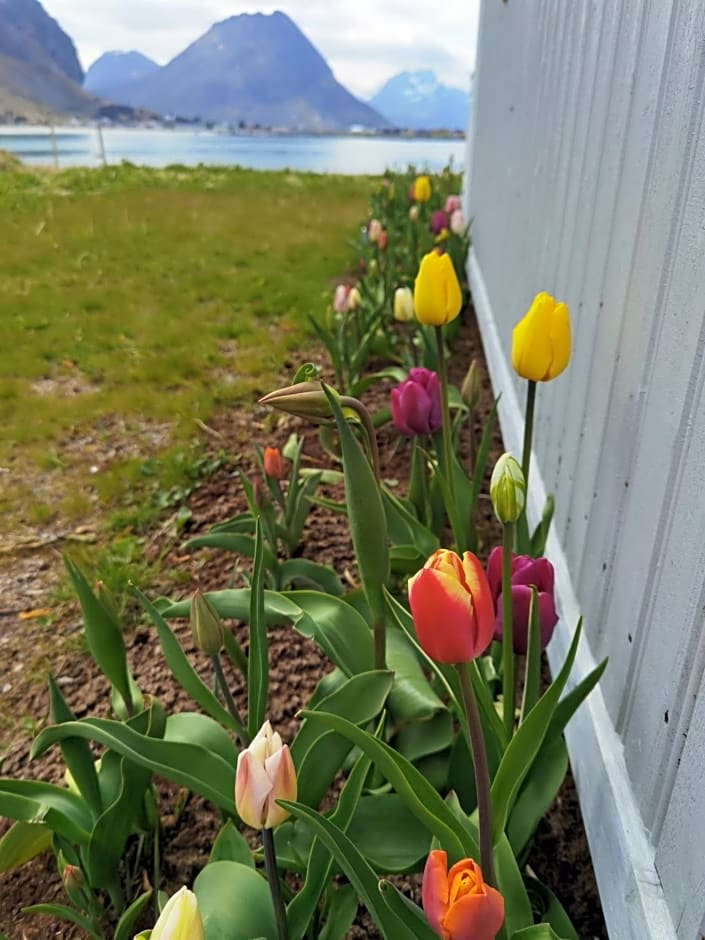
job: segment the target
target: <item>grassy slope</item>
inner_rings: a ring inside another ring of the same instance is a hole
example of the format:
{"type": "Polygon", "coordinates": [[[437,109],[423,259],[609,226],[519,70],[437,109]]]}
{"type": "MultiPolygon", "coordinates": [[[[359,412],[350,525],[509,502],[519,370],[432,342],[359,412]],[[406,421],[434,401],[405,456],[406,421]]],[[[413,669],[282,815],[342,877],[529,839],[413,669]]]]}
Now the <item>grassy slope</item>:
{"type": "Polygon", "coordinates": [[[66,503],[74,489],[75,516],[81,513],[75,490],[89,470],[79,451],[65,449],[79,434],[113,433],[115,415],[126,429],[168,424],[170,443],[186,440],[194,431],[196,418],[207,422],[214,408],[236,401],[248,402],[279,379],[286,355],[304,346],[306,313],[320,310],[329,300],[330,282],[350,261],[346,241],[366,211],[370,182],[364,179],[217,169],[149,170],[126,166],[98,171],[74,170],[58,174],[0,173],[0,211],[4,220],[4,246],[0,266],[0,465],[10,469],[0,507],[0,516],[16,517],[18,505],[29,494],[33,469],[52,470],[66,503]]]}

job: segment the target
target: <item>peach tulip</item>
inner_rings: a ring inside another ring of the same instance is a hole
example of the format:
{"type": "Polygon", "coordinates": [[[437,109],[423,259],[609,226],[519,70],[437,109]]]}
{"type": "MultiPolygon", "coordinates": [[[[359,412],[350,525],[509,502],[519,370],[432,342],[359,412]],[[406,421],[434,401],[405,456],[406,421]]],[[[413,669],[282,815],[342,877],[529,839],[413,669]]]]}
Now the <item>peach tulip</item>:
{"type": "Polygon", "coordinates": [[[504,899],[497,890],[484,883],[481,868],[471,859],[463,859],[447,870],[447,853],[441,850],[433,850],[429,854],[424,871],[422,886],[422,905],[431,927],[442,940],[494,940],[504,921],[504,899]]]}
{"type": "Polygon", "coordinates": [[[289,815],[288,811],[277,805],[276,799],[297,800],[297,782],[295,770],[288,746],[283,744],[280,735],[273,730],[269,721],[265,722],[249,746],[239,753],[237,765],[235,788],[235,801],[238,814],[244,823],[254,828],[272,828],[283,822],[289,815]]]}

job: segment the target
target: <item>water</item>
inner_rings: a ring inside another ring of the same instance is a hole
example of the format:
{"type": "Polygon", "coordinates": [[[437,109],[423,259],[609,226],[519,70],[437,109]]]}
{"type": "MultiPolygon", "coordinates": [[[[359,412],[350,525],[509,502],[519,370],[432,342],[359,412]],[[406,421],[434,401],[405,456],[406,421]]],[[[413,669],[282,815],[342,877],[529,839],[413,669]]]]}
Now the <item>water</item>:
{"type": "MultiPolygon", "coordinates": [[[[431,171],[441,171],[450,161],[457,170],[464,166],[466,145],[464,140],[415,139],[345,136],[307,136],[237,135],[197,130],[137,129],[106,128],[102,131],[108,163],[118,163],[125,159],[137,164],[159,167],[174,163],[185,164],[237,165],[257,169],[292,169],[325,173],[360,174],[379,174],[388,169],[402,170],[411,165],[431,171]]],[[[53,165],[54,157],[49,128],[0,127],[0,149],[6,149],[31,165],[53,165]]],[[[55,135],[59,166],[99,166],[101,161],[99,135],[96,128],[58,128],[55,135]]]]}

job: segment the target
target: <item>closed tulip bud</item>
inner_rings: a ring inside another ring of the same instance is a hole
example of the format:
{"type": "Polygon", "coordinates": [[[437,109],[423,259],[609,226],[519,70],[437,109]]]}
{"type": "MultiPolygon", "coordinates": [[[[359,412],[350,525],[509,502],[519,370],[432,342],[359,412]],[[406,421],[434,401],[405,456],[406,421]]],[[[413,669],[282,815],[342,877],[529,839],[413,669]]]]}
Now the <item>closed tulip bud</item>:
{"type": "Polygon", "coordinates": [[[156,924],[151,933],[150,940],[204,940],[204,928],[195,893],[183,887],[167,901],[156,924]]]}
{"type": "Polygon", "coordinates": [[[378,219],[373,219],[369,222],[367,230],[369,241],[374,244],[378,242],[383,229],[382,224],[378,219]]]}
{"type": "Polygon", "coordinates": [[[371,258],[369,262],[368,270],[370,275],[375,276],[377,275],[379,270],[379,266],[378,262],[376,258],[371,258]]]}
{"type": "Polygon", "coordinates": [[[61,875],[63,885],[68,893],[78,893],[83,889],[85,882],[85,878],[80,868],[70,864],[66,864],[63,869],[61,875]]]}
{"type": "Polygon", "coordinates": [[[286,471],[281,453],[279,449],[275,447],[266,447],[263,456],[263,467],[266,475],[274,479],[281,480],[286,477],[286,471]]]}
{"type": "Polygon", "coordinates": [[[410,369],[408,378],[390,392],[390,401],[393,423],[397,430],[408,436],[431,434],[438,430],[442,424],[441,395],[438,374],[422,367],[410,369]]]}
{"type": "Polygon", "coordinates": [[[469,858],[460,860],[448,870],[446,851],[434,850],[429,853],[424,871],[422,885],[422,905],[430,926],[442,940],[494,940],[504,923],[504,899],[498,891],[485,883],[479,865],[469,858]]]}
{"type": "Polygon", "coordinates": [[[430,178],[426,175],[419,175],[416,179],[413,185],[413,198],[418,203],[425,203],[430,200],[432,191],[430,178]]]}
{"type": "Polygon", "coordinates": [[[526,486],[523,472],[520,465],[512,455],[505,453],[499,459],[495,465],[490,482],[490,495],[495,514],[500,523],[505,524],[516,523],[524,509],[526,486]]]}
{"type": "MultiPolygon", "coordinates": [[[[522,655],[526,654],[528,645],[529,615],[533,587],[537,592],[540,644],[542,650],[548,645],[558,619],[555,607],[554,592],[554,568],[547,558],[534,559],[526,556],[512,554],[511,577],[513,642],[514,653],[522,655]]],[[[503,548],[497,545],[490,553],[487,566],[488,580],[495,607],[494,638],[500,642],[502,638],[502,572],[503,548]]]]}
{"type": "Polygon", "coordinates": [[[94,586],[94,593],[105,609],[114,620],[119,623],[119,617],[118,610],[114,595],[103,581],[99,579],[94,586]]]}
{"type": "Polygon", "coordinates": [[[560,303],[543,291],[536,296],[529,310],[514,328],[512,338],[512,365],[518,375],[530,381],[549,381],[561,374],[568,365],[571,351],[571,334],[569,312],[565,303],[560,303]]]}
{"type": "Polygon", "coordinates": [[[495,617],[494,605],[486,575],[477,557],[469,552],[465,552],[462,559],[453,551],[439,548],[426,562],[423,568],[409,580],[408,586],[410,606],[418,641],[429,657],[440,663],[456,663],[470,662],[485,651],[492,640],[495,617]]]}
{"type": "Polygon", "coordinates": [[[238,814],[244,823],[254,828],[273,828],[288,818],[289,812],[276,804],[276,799],[297,800],[297,783],[295,770],[288,746],[283,744],[280,735],[273,731],[270,722],[266,721],[248,747],[240,752],[237,763],[235,789],[235,801],[238,814]]]}
{"type": "Polygon", "coordinates": [[[350,287],[344,284],[338,284],[334,292],[333,307],[337,313],[344,313],[347,308],[347,304],[350,287]]]}
{"type": "Polygon", "coordinates": [[[460,195],[454,194],[448,196],[446,200],[445,207],[445,212],[450,216],[454,212],[459,209],[461,209],[462,204],[460,195]]]}
{"type": "Polygon", "coordinates": [[[388,242],[388,235],[386,230],[382,229],[380,233],[377,241],[379,249],[383,251],[386,250],[388,242]]]}
{"type": "Polygon", "coordinates": [[[434,249],[422,259],[415,282],[414,303],[417,320],[425,325],[439,326],[449,323],[459,315],[462,305],[462,291],[452,261],[447,253],[434,249]]]}
{"type": "Polygon", "coordinates": [[[394,298],[393,311],[394,319],[399,322],[411,322],[414,318],[414,308],[413,293],[410,287],[400,287],[395,290],[394,298]]]}
{"type": "Polygon", "coordinates": [[[462,209],[458,208],[451,213],[449,223],[451,232],[457,236],[461,236],[465,234],[467,227],[467,223],[462,209]]]}
{"type": "Polygon", "coordinates": [[[461,388],[461,399],[471,411],[475,409],[479,403],[481,394],[481,387],[479,369],[477,360],[473,359],[463,381],[461,388]]]}
{"type": "Polygon", "coordinates": [[[349,290],[346,307],[348,311],[353,312],[359,309],[362,304],[362,297],[358,287],[354,286],[349,290]]]}
{"type": "Polygon", "coordinates": [[[332,419],[332,413],[327,399],[319,382],[311,382],[305,381],[270,392],[258,401],[262,404],[267,404],[293,415],[309,419],[319,420],[332,419]]]}
{"type": "Polygon", "coordinates": [[[198,589],[193,595],[190,612],[190,624],[194,645],[208,656],[214,656],[221,650],[224,640],[224,630],[220,618],[207,599],[198,589]]]}
{"type": "Polygon", "coordinates": [[[418,221],[419,215],[419,209],[418,205],[414,204],[409,209],[409,218],[412,223],[418,221]]]}

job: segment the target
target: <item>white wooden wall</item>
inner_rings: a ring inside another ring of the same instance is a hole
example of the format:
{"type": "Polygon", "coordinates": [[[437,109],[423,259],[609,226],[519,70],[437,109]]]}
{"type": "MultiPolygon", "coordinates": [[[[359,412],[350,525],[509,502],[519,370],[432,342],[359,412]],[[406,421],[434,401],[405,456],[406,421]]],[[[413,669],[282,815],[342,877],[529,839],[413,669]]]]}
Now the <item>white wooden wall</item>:
{"type": "Polygon", "coordinates": [[[570,729],[569,742],[610,938],[701,940],[705,929],[705,339],[705,0],[483,0],[466,185],[473,243],[468,270],[495,388],[503,391],[501,414],[506,445],[519,456],[525,391],[507,364],[513,325],[541,289],[570,305],[575,355],[561,378],[539,387],[532,500],[535,515],[547,491],[556,497],[556,519],[548,555],[558,566],[563,621],[549,652],[553,666],[561,661],[578,611],[584,613],[587,641],[581,650],[578,675],[607,654],[611,659],[600,688],[570,729]]]}

